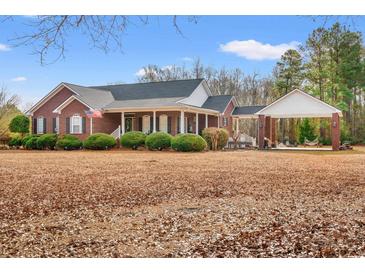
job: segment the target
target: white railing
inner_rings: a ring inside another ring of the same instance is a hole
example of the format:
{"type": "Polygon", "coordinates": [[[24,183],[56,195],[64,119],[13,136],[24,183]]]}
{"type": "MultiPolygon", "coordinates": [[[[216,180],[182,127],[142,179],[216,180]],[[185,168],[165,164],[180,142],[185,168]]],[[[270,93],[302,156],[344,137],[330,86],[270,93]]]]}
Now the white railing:
{"type": "Polygon", "coordinates": [[[121,131],[121,129],[120,124],[117,129],[113,131],[110,135],[111,135],[116,139],[120,139],[121,131]]]}

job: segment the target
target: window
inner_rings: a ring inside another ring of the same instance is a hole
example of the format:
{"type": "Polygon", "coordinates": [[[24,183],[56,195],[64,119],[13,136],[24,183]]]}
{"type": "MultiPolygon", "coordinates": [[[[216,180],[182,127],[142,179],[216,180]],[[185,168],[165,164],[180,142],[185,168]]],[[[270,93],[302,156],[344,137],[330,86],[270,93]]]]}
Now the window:
{"type": "Polygon", "coordinates": [[[223,125],[224,127],[228,126],[228,118],[227,117],[223,117],[223,125]]]}
{"type": "Polygon", "coordinates": [[[37,120],[37,134],[43,134],[44,132],[44,119],[41,115],[41,117],[38,117],[37,120]]]}
{"type": "Polygon", "coordinates": [[[168,119],[167,115],[160,115],[159,118],[159,130],[163,132],[167,132],[168,130],[168,119]]]}
{"type": "Polygon", "coordinates": [[[71,124],[71,133],[74,134],[81,134],[82,132],[82,118],[78,115],[74,115],[73,117],[72,115],[71,124]]]}
{"type": "Polygon", "coordinates": [[[142,121],[142,132],[146,133],[150,133],[150,116],[148,115],[144,115],[142,121]]]}

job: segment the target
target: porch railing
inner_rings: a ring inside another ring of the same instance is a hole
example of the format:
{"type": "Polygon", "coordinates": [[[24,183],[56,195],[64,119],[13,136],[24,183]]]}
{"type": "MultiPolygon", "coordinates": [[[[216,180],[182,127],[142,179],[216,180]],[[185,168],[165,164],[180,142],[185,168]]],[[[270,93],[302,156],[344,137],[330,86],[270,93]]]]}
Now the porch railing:
{"type": "Polygon", "coordinates": [[[120,139],[121,133],[121,129],[120,124],[117,129],[116,129],[111,133],[111,137],[112,136],[116,139],[120,139]]]}

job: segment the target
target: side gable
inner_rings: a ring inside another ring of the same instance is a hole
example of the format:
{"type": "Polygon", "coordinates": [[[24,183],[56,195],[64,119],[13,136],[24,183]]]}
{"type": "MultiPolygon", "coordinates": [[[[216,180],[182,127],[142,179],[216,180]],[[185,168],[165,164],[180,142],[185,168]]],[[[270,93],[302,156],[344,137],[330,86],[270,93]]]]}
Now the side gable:
{"type": "Polygon", "coordinates": [[[254,114],[259,115],[263,115],[270,116],[274,118],[287,118],[310,117],[331,117],[333,113],[339,113],[340,117],[342,115],[341,111],[334,107],[304,92],[298,89],[296,89],[275,101],[271,104],[260,110],[254,114]]]}
{"type": "Polygon", "coordinates": [[[52,113],[54,109],[64,102],[69,98],[75,94],[68,88],[64,86],[62,86],[50,93],[41,100],[32,108],[28,111],[27,110],[27,114],[35,116],[47,116],[52,113]]]}
{"type": "Polygon", "coordinates": [[[190,96],[179,101],[177,102],[183,104],[200,107],[205,103],[208,98],[208,97],[212,95],[210,90],[205,80],[203,80],[195,89],[190,95],[190,96]]]}

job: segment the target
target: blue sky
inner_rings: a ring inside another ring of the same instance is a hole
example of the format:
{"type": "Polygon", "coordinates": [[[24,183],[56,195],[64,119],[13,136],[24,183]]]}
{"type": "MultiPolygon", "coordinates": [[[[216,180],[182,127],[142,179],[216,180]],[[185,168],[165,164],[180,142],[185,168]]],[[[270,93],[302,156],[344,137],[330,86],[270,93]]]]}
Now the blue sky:
{"type": "MultiPolygon", "coordinates": [[[[200,58],[204,64],[213,66],[218,68],[222,67],[231,68],[239,67],[246,73],[256,72],[263,76],[269,74],[283,50],[304,43],[310,32],[315,28],[320,26],[320,22],[313,22],[310,17],[297,16],[200,16],[197,24],[189,23],[184,16],[178,19],[179,25],[185,36],[179,35],[173,27],[171,17],[151,17],[148,26],[138,22],[134,25],[130,25],[124,37],[123,52],[114,51],[107,54],[90,46],[88,40],[79,33],[70,34],[67,44],[66,59],[58,61],[57,63],[43,66],[39,64],[39,56],[32,54],[32,47],[20,47],[12,48],[10,39],[16,35],[24,33],[27,29],[26,25],[32,18],[20,16],[1,24],[0,41],[0,83],[6,86],[8,90],[21,96],[23,105],[30,102],[35,102],[62,81],[85,85],[100,85],[115,82],[123,82],[130,83],[136,81],[136,73],[144,66],[150,64],[156,64],[160,66],[168,66],[173,64],[191,66],[191,59],[200,58]]],[[[358,24],[357,31],[365,32],[364,24],[358,24]]]]}

